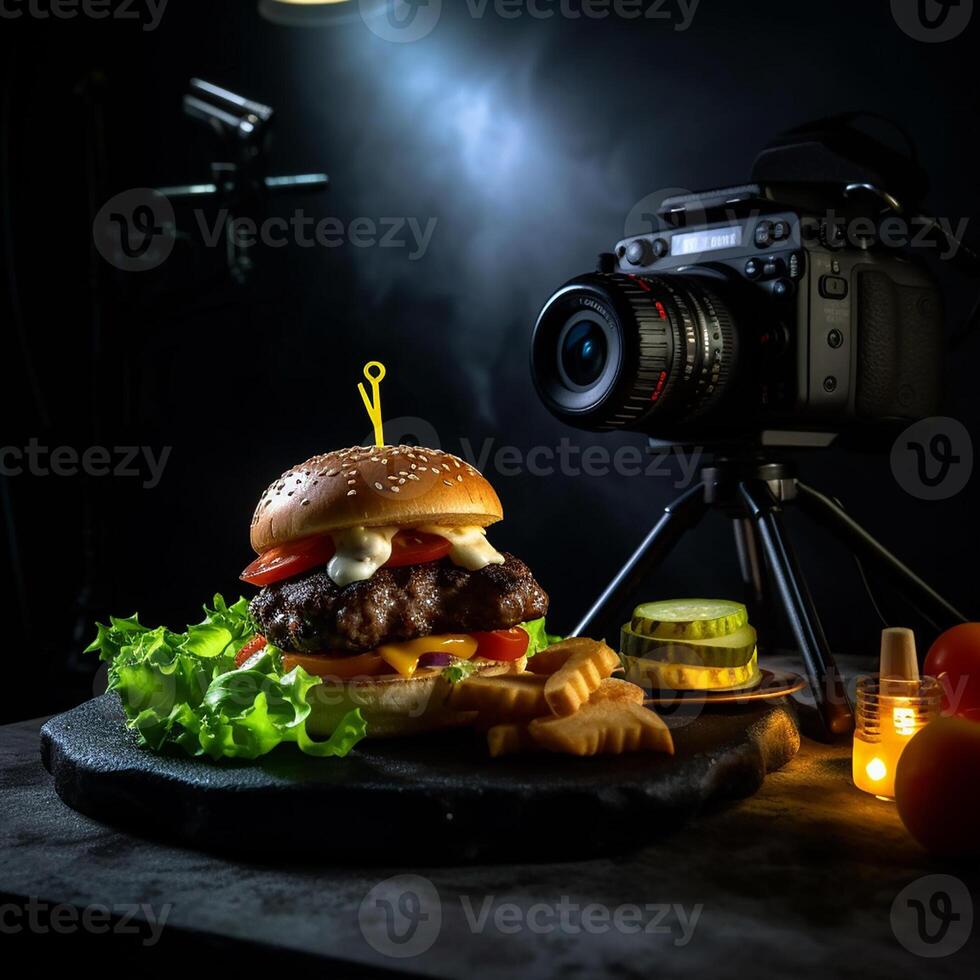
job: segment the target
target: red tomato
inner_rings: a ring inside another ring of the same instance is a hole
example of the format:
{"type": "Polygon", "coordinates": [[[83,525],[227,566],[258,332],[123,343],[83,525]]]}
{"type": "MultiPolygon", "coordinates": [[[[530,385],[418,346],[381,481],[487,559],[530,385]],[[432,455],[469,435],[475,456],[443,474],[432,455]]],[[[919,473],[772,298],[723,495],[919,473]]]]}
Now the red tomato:
{"type": "Polygon", "coordinates": [[[335,656],[320,654],[283,654],[283,672],[287,673],[297,666],[301,666],[307,673],[317,677],[346,679],[364,676],[371,676],[391,672],[389,665],[376,653],[370,652],[362,654],[343,655],[335,656]]]}
{"type": "Polygon", "coordinates": [[[267,641],[265,637],[261,635],[257,635],[242,647],[237,654],[235,659],[236,667],[242,667],[247,660],[256,653],[266,647],[267,641]]]}
{"type": "Polygon", "coordinates": [[[258,586],[264,586],[298,574],[328,562],[335,552],[333,541],[328,535],[319,535],[272,548],[265,552],[245,569],[240,576],[242,580],[258,586]]]}
{"type": "Polygon", "coordinates": [[[980,826],[976,817],[980,810],[980,781],[975,777],[980,770],[980,724],[960,717],[939,717],[929,723],[909,741],[902,754],[896,770],[895,793],[899,815],[910,833],[932,854],[948,856],[980,855],[980,826]]]}
{"type": "MultiPolygon", "coordinates": [[[[263,586],[297,575],[328,562],[336,551],[330,535],[319,535],[273,548],[265,552],[244,570],[239,578],[254,585],[263,586]]],[[[385,566],[398,567],[436,561],[448,555],[451,548],[449,541],[438,536],[417,531],[399,531],[392,542],[392,554],[385,566]]]]}
{"type": "Polygon", "coordinates": [[[980,711],[980,623],[966,623],[954,627],[941,634],[931,647],[926,658],[924,669],[927,675],[939,678],[944,694],[944,713],[961,715],[970,711],[980,711]]]}
{"type": "Polygon", "coordinates": [[[477,656],[489,660],[508,662],[518,660],[526,653],[529,643],[529,637],[525,630],[518,628],[488,632],[475,632],[470,634],[478,641],[477,656]]]}
{"type": "Polygon", "coordinates": [[[449,554],[451,546],[448,540],[439,536],[417,531],[400,531],[393,540],[391,557],[385,567],[399,567],[425,563],[440,560],[449,554]]]}

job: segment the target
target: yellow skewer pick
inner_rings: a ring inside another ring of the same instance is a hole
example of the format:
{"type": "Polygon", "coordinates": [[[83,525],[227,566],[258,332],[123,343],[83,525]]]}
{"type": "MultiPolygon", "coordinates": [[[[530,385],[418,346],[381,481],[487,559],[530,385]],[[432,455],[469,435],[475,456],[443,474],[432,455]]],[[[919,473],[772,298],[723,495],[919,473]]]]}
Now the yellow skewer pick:
{"type": "Polygon", "coordinates": [[[380,447],[384,446],[383,425],[380,394],[380,382],[386,377],[386,368],[381,362],[373,361],[365,365],[363,374],[372,387],[372,398],[369,399],[365,386],[361,382],[357,386],[373,426],[376,446],[380,447]]]}

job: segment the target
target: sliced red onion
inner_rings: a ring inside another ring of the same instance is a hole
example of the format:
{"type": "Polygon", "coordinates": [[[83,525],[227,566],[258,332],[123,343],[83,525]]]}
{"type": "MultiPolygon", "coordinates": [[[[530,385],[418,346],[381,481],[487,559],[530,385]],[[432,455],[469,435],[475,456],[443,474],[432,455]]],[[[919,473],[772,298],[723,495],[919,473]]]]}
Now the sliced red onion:
{"type": "Polygon", "coordinates": [[[440,668],[450,666],[455,659],[449,654],[436,652],[424,653],[419,659],[417,667],[424,668],[436,667],[440,668]]]}

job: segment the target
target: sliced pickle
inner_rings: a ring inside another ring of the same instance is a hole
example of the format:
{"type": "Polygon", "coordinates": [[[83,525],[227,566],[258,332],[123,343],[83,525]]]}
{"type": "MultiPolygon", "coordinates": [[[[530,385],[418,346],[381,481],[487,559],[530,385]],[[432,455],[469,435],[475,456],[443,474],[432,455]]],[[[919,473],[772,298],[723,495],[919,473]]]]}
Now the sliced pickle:
{"type": "Polygon", "coordinates": [[[645,603],[635,608],[630,627],[634,633],[666,639],[697,640],[720,637],[733,633],[748,623],[747,609],[743,604],[726,600],[686,599],[645,603]]]}
{"type": "Polygon", "coordinates": [[[626,680],[646,689],[678,691],[718,691],[744,689],[755,686],[759,679],[757,654],[754,650],[750,659],[745,665],[737,667],[699,667],[675,663],[664,663],[647,659],[622,656],[626,680]]]}
{"type": "Polygon", "coordinates": [[[666,663],[676,663],[693,667],[732,668],[740,667],[749,662],[756,648],[757,636],[755,629],[748,624],[728,635],[710,639],[694,640],[671,640],[637,634],[628,626],[624,626],[621,632],[621,654],[666,663]]]}

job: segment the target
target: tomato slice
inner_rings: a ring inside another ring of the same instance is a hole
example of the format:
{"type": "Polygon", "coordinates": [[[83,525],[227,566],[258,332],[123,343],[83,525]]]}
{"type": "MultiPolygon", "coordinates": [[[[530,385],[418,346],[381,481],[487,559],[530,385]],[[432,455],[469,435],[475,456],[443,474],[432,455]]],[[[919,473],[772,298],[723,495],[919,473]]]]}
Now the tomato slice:
{"type": "Polygon", "coordinates": [[[391,668],[376,652],[343,656],[334,656],[322,654],[283,654],[283,673],[287,673],[297,666],[301,666],[307,673],[317,677],[346,679],[364,676],[372,676],[392,672],[391,668]]]}
{"type": "Polygon", "coordinates": [[[511,629],[488,632],[475,632],[470,634],[478,641],[477,657],[489,660],[508,662],[519,660],[526,652],[529,644],[529,636],[523,629],[516,627],[511,629]]]}
{"type": "Polygon", "coordinates": [[[324,565],[334,556],[335,549],[332,539],[329,535],[318,535],[269,549],[250,564],[240,575],[242,580],[258,586],[264,586],[299,574],[317,566],[324,565]]]}
{"type": "Polygon", "coordinates": [[[267,638],[261,635],[257,635],[241,648],[235,658],[236,667],[241,668],[249,658],[267,646],[267,638]]]}
{"type": "Polygon", "coordinates": [[[446,557],[452,548],[448,540],[437,535],[411,530],[399,531],[392,542],[392,554],[385,567],[399,567],[436,561],[446,557]]]}
{"type": "MultiPolygon", "coordinates": [[[[261,587],[297,575],[326,563],[334,556],[335,548],[330,535],[319,535],[273,548],[264,553],[247,567],[240,576],[242,580],[261,587]]],[[[418,531],[407,530],[398,532],[392,542],[392,554],[386,567],[399,567],[439,560],[449,554],[451,546],[449,541],[439,536],[418,531]]]]}

